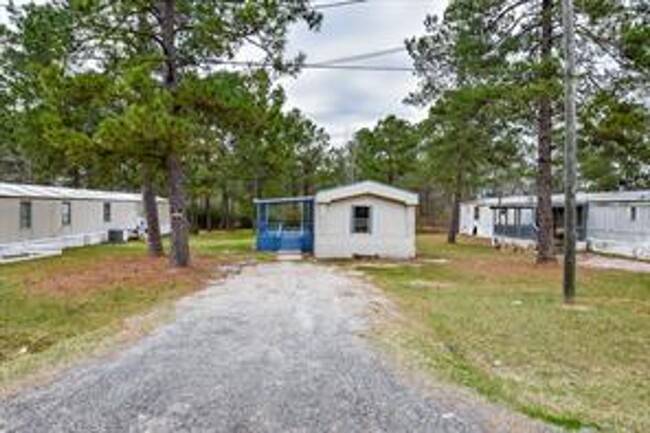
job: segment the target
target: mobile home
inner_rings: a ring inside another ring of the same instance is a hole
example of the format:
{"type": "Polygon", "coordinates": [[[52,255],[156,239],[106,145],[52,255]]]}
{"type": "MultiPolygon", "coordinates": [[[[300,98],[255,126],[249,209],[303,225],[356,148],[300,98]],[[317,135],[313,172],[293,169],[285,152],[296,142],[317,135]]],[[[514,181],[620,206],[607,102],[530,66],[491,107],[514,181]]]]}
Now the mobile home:
{"type": "MultiPolygon", "coordinates": [[[[127,232],[137,230],[144,220],[140,194],[101,191],[8,183],[0,183],[0,259],[8,259],[60,253],[63,248],[96,244],[108,241],[109,231],[118,231],[127,232]]],[[[161,228],[165,234],[169,231],[169,211],[167,200],[159,198],[158,202],[161,228]]]]}
{"type": "MultiPolygon", "coordinates": [[[[577,231],[578,247],[583,250],[616,254],[635,258],[650,259],[650,191],[631,191],[627,192],[583,193],[577,194],[577,231]]],[[[499,198],[489,198],[463,203],[461,207],[460,232],[468,235],[489,238],[494,242],[533,246],[537,235],[536,214],[536,196],[512,196],[499,198]]],[[[563,237],[564,195],[552,196],[554,223],[554,233],[556,240],[560,245],[563,237]]]]}

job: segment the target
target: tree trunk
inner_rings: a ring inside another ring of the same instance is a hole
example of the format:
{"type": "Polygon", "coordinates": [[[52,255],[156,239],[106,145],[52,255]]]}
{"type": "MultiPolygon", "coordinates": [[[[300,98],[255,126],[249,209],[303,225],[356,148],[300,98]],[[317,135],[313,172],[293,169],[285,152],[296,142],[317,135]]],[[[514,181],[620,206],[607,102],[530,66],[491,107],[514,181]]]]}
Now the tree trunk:
{"type": "Polygon", "coordinates": [[[462,170],[459,166],[456,173],[455,186],[453,197],[453,205],[452,212],[448,234],[447,241],[450,244],[455,244],[460,223],[460,206],[462,195],[462,170]]]}
{"type": "MultiPolygon", "coordinates": [[[[146,233],[148,255],[151,257],[159,257],[163,256],[164,252],[161,233],[159,216],[156,193],[153,180],[155,169],[150,163],[146,162],[141,164],[142,176],[142,183],[141,187],[143,206],[147,226],[146,233]]],[[[144,33],[146,29],[146,14],[138,14],[138,29],[144,33]]],[[[148,42],[143,36],[139,42],[139,46],[138,50],[143,53],[147,51],[148,42]]]]}
{"type": "Polygon", "coordinates": [[[448,233],[447,240],[448,244],[455,244],[457,240],[457,234],[459,230],[460,208],[460,195],[455,191],[453,198],[453,206],[448,233]]]}
{"type": "Polygon", "coordinates": [[[78,169],[74,168],[72,171],[72,187],[76,189],[78,189],[82,187],[81,182],[81,175],[78,169]]]}
{"type": "MultiPolygon", "coordinates": [[[[168,143],[166,159],[167,172],[170,194],[171,229],[172,227],[170,263],[173,267],[187,267],[190,261],[189,240],[189,226],[186,215],[186,203],[184,179],[184,171],[181,160],[175,149],[174,143],[168,143]]],[[[178,84],[178,70],[175,41],[176,31],[176,7],[175,0],[162,0],[162,14],[161,26],[164,61],[164,85],[173,95],[178,84]]],[[[178,106],[173,106],[174,115],[178,110],[178,106]]]]}
{"type": "Polygon", "coordinates": [[[311,170],[304,170],[302,174],[303,181],[302,188],[302,195],[304,196],[308,196],[312,194],[314,189],[311,183],[310,176],[314,174],[316,172],[316,168],[312,168],[311,170]]]}
{"type": "Polygon", "coordinates": [[[434,207],[432,204],[432,191],[430,186],[425,187],[424,200],[424,217],[425,225],[430,226],[435,225],[434,213],[433,211],[434,207]]]}
{"type": "Polygon", "coordinates": [[[212,210],[211,199],[210,194],[206,194],[205,197],[204,204],[204,208],[206,220],[206,227],[205,227],[207,231],[212,231],[213,227],[212,222],[212,210]]]}
{"type": "Polygon", "coordinates": [[[142,184],[142,195],[143,205],[147,226],[147,237],[148,255],[151,257],[158,257],[162,256],[164,252],[162,243],[156,195],[150,172],[145,168],[144,178],[142,184]]]}
{"type": "Polygon", "coordinates": [[[184,187],[184,177],[182,165],[179,157],[174,151],[170,150],[167,155],[166,160],[169,182],[169,195],[171,222],[172,233],[171,234],[171,243],[170,262],[173,267],[185,267],[189,265],[190,258],[189,245],[189,225],[185,213],[186,201],[184,187]]]}
{"type": "Polygon", "coordinates": [[[226,187],[224,186],[222,193],[221,205],[222,213],[222,228],[226,230],[231,230],[230,205],[230,200],[228,191],[226,187]]]}
{"type": "MultiPolygon", "coordinates": [[[[553,224],[552,193],[553,186],[552,165],[552,101],[549,95],[540,96],[538,112],[538,156],[537,179],[537,223],[538,227],[537,244],[537,263],[543,263],[555,261],[553,238],[553,224]]],[[[553,72],[551,63],[553,28],[553,0],[542,0],[541,60],[542,64],[541,77],[543,84],[548,84],[553,78],[553,72]]]]}

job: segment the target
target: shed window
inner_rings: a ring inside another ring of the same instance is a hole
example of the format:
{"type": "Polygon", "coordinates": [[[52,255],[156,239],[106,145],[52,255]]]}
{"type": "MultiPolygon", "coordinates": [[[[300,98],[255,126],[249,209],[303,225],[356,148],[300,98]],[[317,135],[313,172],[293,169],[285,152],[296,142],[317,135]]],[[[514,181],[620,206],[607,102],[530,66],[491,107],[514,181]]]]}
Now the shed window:
{"type": "Polygon", "coordinates": [[[371,208],[368,206],[353,206],[352,211],[352,233],[371,233],[371,208]]]}
{"type": "Polygon", "coordinates": [[[475,206],[474,209],[474,220],[479,220],[480,216],[480,208],[477,206],[475,206]]]}
{"type": "Polygon", "coordinates": [[[103,205],[103,218],[104,222],[111,222],[112,216],[111,207],[111,203],[106,201],[103,205]]]}
{"type": "Polygon", "coordinates": [[[63,201],[61,210],[62,220],[62,225],[64,226],[68,226],[71,224],[72,214],[71,202],[64,202],[63,201]]]}
{"type": "Polygon", "coordinates": [[[637,208],[636,206],[632,206],[631,208],[630,206],[630,220],[633,222],[637,220],[637,208]]]}
{"type": "Polygon", "coordinates": [[[32,226],[32,202],[25,201],[20,203],[20,229],[30,229],[32,226]]]}

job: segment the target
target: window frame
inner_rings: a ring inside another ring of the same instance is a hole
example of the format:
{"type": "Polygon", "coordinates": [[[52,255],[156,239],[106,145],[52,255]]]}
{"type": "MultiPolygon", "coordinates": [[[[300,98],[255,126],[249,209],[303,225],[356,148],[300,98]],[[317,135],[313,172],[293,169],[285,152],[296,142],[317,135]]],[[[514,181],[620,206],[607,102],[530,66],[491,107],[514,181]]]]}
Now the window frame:
{"type": "Polygon", "coordinates": [[[21,230],[27,230],[32,229],[33,225],[33,205],[31,201],[25,200],[21,200],[19,204],[19,226],[21,230]]]}
{"type": "Polygon", "coordinates": [[[112,203],[107,201],[103,202],[103,221],[104,223],[108,223],[112,222],[112,203]]]}
{"type": "Polygon", "coordinates": [[[352,205],[351,212],[351,230],[350,230],[352,234],[371,234],[372,232],[373,215],[372,206],[368,205],[352,205]],[[367,216],[363,217],[358,217],[356,211],[360,209],[367,209],[367,216]],[[365,230],[360,230],[357,224],[358,220],[365,220],[365,230]]]}
{"type": "Polygon", "coordinates": [[[61,205],[61,220],[62,226],[66,227],[71,225],[72,221],[72,202],[70,201],[63,201],[61,205]]]}

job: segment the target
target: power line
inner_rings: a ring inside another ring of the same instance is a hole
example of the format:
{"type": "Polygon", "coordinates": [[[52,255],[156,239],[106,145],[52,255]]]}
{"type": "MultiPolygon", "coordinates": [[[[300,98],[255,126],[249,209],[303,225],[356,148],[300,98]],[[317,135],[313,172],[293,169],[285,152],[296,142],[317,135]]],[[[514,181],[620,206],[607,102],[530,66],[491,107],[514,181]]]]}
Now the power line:
{"type": "MultiPolygon", "coordinates": [[[[367,3],[369,0],[343,0],[339,1],[335,1],[330,3],[319,3],[312,5],[312,9],[326,9],[339,7],[346,6],[363,3],[367,3]]],[[[8,8],[12,4],[8,2],[0,2],[0,8],[8,8]]],[[[15,4],[16,8],[20,8],[25,5],[19,4],[15,4]]],[[[236,4],[239,2],[232,2],[236,4]]]]}
{"type": "Polygon", "coordinates": [[[366,5],[379,4],[402,4],[407,3],[422,4],[431,3],[431,0],[342,0],[338,1],[335,1],[331,3],[327,3],[315,4],[311,6],[314,8],[326,8],[344,6],[348,6],[360,4],[366,5]]]}
{"type": "Polygon", "coordinates": [[[318,62],[314,64],[321,65],[325,65],[345,63],[352,61],[364,60],[402,52],[406,49],[402,46],[398,47],[366,53],[351,56],[332,59],[326,61],[318,62]]]}
{"type": "MultiPolygon", "coordinates": [[[[327,70],[367,71],[372,72],[415,72],[415,69],[409,67],[391,66],[354,65],[338,65],[306,63],[299,66],[304,69],[327,70]]],[[[272,68],[274,66],[268,63],[253,61],[246,61],[225,60],[214,62],[218,64],[236,66],[272,68]]]]}
{"type": "Polygon", "coordinates": [[[365,3],[368,1],[366,0],[341,0],[343,1],[338,1],[330,3],[314,4],[312,7],[315,9],[326,9],[339,7],[353,5],[361,3],[365,3]]]}

